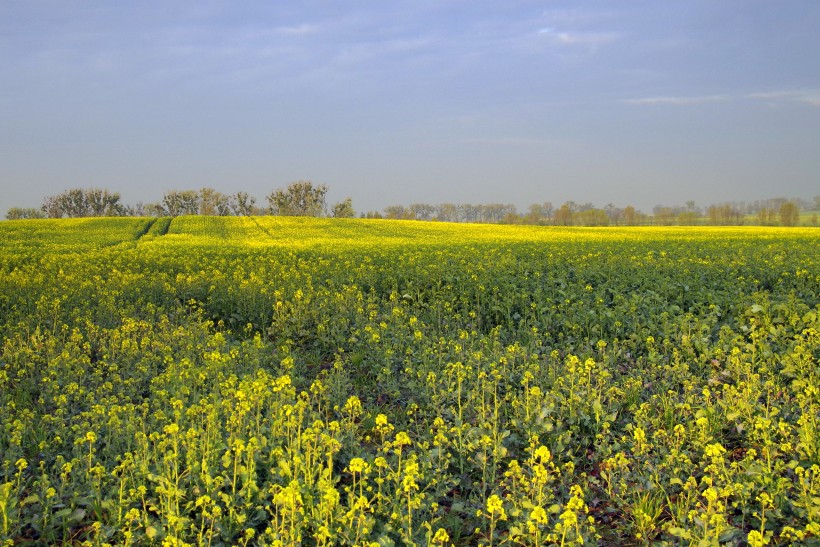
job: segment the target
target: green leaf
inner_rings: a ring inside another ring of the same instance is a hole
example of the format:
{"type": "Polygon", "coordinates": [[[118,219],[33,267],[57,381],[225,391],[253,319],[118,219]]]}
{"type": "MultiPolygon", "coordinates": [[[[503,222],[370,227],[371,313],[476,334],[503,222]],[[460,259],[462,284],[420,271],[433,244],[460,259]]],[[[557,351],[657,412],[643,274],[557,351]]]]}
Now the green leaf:
{"type": "Polygon", "coordinates": [[[40,502],[40,497],[36,494],[32,494],[23,499],[21,503],[21,506],[23,506],[40,502]]]}
{"type": "Polygon", "coordinates": [[[666,531],[670,534],[683,539],[687,540],[691,539],[691,534],[688,530],[678,527],[671,527],[666,531]]]}

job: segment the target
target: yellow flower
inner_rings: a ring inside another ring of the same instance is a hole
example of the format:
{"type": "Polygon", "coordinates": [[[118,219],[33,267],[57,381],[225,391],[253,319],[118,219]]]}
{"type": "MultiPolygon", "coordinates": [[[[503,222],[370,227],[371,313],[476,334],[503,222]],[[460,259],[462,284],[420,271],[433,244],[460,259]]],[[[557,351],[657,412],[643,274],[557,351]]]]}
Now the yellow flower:
{"type": "Polygon", "coordinates": [[[413,444],[409,436],[406,432],[402,431],[396,434],[394,444],[399,447],[406,446],[413,444]]]}
{"type": "Polygon", "coordinates": [[[542,462],[540,463],[545,463],[551,460],[552,456],[549,450],[546,446],[540,445],[536,450],[534,456],[542,462]]]}
{"type": "Polygon", "coordinates": [[[369,464],[361,458],[357,457],[350,460],[348,468],[351,473],[363,473],[369,468],[369,464]]]}
{"type": "Polygon", "coordinates": [[[533,509],[530,515],[530,520],[539,525],[547,524],[548,518],[546,511],[542,507],[538,506],[533,509]]]}
{"type": "Polygon", "coordinates": [[[444,545],[450,540],[450,536],[444,528],[439,528],[436,532],[432,540],[434,544],[444,545]]]}
{"type": "Polygon", "coordinates": [[[506,515],[505,511],[503,507],[503,502],[501,498],[493,493],[487,500],[486,509],[489,515],[497,516],[498,520],[506,520],[506,515]]]}
{"type": "Polygon", "coordinates": [[[768,540],[757,530],[753,530],[748,533],[747,538],[748,545],[751,547],[762,547],[768,544],[768,540]]]}

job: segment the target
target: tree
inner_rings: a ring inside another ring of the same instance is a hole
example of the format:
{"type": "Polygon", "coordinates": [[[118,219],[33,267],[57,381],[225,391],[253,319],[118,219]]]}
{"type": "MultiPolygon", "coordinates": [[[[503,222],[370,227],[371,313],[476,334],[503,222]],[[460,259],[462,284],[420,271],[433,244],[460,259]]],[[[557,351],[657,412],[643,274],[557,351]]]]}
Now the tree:
{"type": "Polygon", "coordinates": [[[276,190],[267,196],[270,214],[286,216],[320,216],[326,209],[326,194],[329,188],[325,185],[314,186],[312,182],[299,180],[291,184],[284,190],[280,189],[276,190]]]}
{"type": "Polygon", "coordinates": [[[9,220],[36,219],[45,217],[45,215],[42,211],[35,208],[28,208],[12,207],[7,212],[5,217],[9,220]]]}
{"type": "Polygon", "coordinates": [[[460,220],[463,222],[475,222],[479,219],[480,211],[479,207],[474,205],[465,203],[457,205],[460,220]]]}
{"type": "Polygon", "coordinates": [[[637,211],[633,206],[629,205],[630,206],[625,207],[623,211],[623,215],[624,223],[629,226],[633,226],[637,224],[637,211]]]}
{"type": "Polygon", "coordinates": [[[799,208],[794,202],[785,202],[780,206],[779,211],[780,220],[783,226],[793,226],[797,224],[799,219],[799,208]]]}
{"type": "Polygon", "coordinates": [[[661,206],[663,205],[658,205],[653,208],[653,212],[656,224],[661,225],[669,225],[673,224],[675,216],[675,211],[671,207],[661,206]]]}
{"type": "Polygon", "coordinates": [[[763,207],[758,210],[758,223],[761,225],[771,225],[775,218],[775,211],[765,207],[763,207]]]}
{"type": "Polygon", "coordinates": [[[604,209],[591,208],[593,209],[585,209],[575,214],[575,224],[586,226],[608,226],[610,222],[610,218],[604,209]]]}
{"type": "Polygon", "coordinates": [[[335,218],[351,218],[355,216],[355,212],[352,205],[352,198],[347,198],[343,201],[335,204],[332,208],[332,216],[335,218]]]}
{"type": "Polygon", "coordinates": [[[256,197],[250,196],[247,192],[241,191],[231,196],[230,201],[230,206],[236,216],[249,216],[254,213],[256,197]]]}
{"type": "Polygon", "coordinates": [[[168,216],[169,214],[162,204],[158,203],[151,203],[144,205],[143,210],[145,215],[151,217],[159,217],[168,216]]]}
{"type": "Polygon", "coordinates": [[[209,187],[204,187],[199,192],[199,214],[209,216],[226,216],[230,214],[231,210],[229,197],[209,187]]]}
{"type": "Polygon", "coordinates": [[[84,191],[85,197],[85,205],[90,216],[120,216],[125,214],[126,210],[124,206],[119,203],[120,198],[120,194],[115,192],[111,193],[105,189],[93,188],[84,191]]]}
{"type": "Polygon", "coordinates": [[[423,203],[415,203],[410,205],[409,210],[411,217],[416,220],[431,220],[435,214],[437,209],[434,205],[423,203]]]}
{"type": "Polygon", "coordinates": [[[92,188],[87,189],[73,188],[54,196],[47,196],[44,200],[42,210],[49,218],[60,218],[65,217],[76,218],[96,216],[119,216],[126,213],[126,208],[119,203],[120,193],[110,192],[106,189],[92,188]]]}
{"type": "Polygon", "coordinates": [[[529,205],[527,214],[524,220],[529,224],[543,224],[550,218],[552,211],[552,205],[549,201],[542,204],[538,204],[536,203],[529,205]]]}
{"type": "Polygon", "coordinates": [[[198,192],[192,190],[178,191],[173,190],[165,193],[161,205],[165,215],[174,217],[184,215],[195,215],[199,213],[200,198],[198,192]]]}
{"type": "Polygon", "coordinates": [[[458,222],[459,217],[459,213],[458,206],[452,203],[443,203],[438,206],[438,210],[436,219],[440,221],[449,222],[458,222]]]}
{"type": "Polygon", "coordinates": [[[573,224],[573,213],[572,209],[574,205],[574,202],[565,202],[554,214],[554,221],[556,225],[563,226],[568,226],[573,224]]]}
{"type": "Polygon", "coordinates": [[[385,214],[385,218],[393,220],[398,220],[407,219],[409,214],[408,210],[402,205],[391,205],[384,209],[385,214]]]}

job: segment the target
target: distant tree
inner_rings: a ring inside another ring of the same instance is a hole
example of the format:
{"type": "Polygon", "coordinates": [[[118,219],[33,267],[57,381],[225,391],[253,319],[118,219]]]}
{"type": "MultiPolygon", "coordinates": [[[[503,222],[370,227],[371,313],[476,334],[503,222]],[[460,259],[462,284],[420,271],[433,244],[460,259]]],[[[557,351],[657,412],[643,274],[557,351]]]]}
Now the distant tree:
{"type": "Polygon", "coordinates": [[[818,195],[813,198],[813,209],[816,210],[820,210],[820,195],[818,195]]]}
{"type": "Polygon", "coordinates": [[[98,216],[120,216],[126,213],[126,208],[119,202],[121,194],[103,189],[95,188],[84,189],[80,188],[73,188],[53,196],[48,196],[43,200],[42,211],[51,218],[60,218],[65,217],[76,218],[98,216]]]}
{"type": "Polygon", "coordinates": [[[458,206],[452,203],[443,203],[438,206],[437,211],[437,215],[436,219],[440,221],[447,222],[458,222],[459,218],[459,211],[458,206]]]}
{"type": "Polygon", "coordinates": [[[457,208],[459,212],[459,217],[460,221],[465,222],[476,222],[479,218],[479,207],[471,204],[458,204],[457,208]]]}
{"type": "Polygon", "coordinates": [[[762,207],[758,210],[757,215],[758,223],[765,226],[773,224],[775,220],[776,216],[775,211],[766,207],[762,207]]]}
{"type": "Polygon", "coordinates": [[[779,211],[780,221],[783,226],[793,226],[797,224],[799,219],[799,207],[793,202],[785,202],[780,206],[779,211]]]}
{"type": "Polygon", "coordinates": [[[335,218],[352,218],[356,215],[352,205],[352,198],[346,198],[344,201],[334,204],[332,208],[332,216],[335,218]]]}
{"type": "Polygon", "coordinates": [[[84,191],[87,209],[91,216],[121,216],[126,213],[126,209],[120,202],[120,194],[116,192],[112,193],[105,189],[96,188],[92,188],[84,191]]]}
{"type": "Polygon", "coordinates": [[[610,222],[610,218],[604,209],[591,208],[593,209],[585,209],[574,214],[573,223],[577,225],[590,226],[607,226],[610,222]]]}
{"type": "Polygon", "coordinates": [[[199,214],[207,216],[226,216],[230,214],[231,210],[229,197],[209,187],[206,187],[199,190],[199,214]]]}
{"type": "Polygon", "coordinates": [[[678,212],[677,217],[677,223],[680,225],[695,225],[698,219],[698,215],[696,211],[687,208],[687,210],[678,212]]]}
{"type": "Polygon", "coordinates": [[[707,216],[710,224],[715,225],[739,225],[743,223],[743,213],[734,204],[727,203],[719,205],[712,205],[707,208],[707,216]]]}
{"type": "Polygon", "coordinates": [[[28,208],[12,207],[7,212],[5,217],[9,220],[13,220],[34,219],[45,218],[44,212],[35,208],[28,208]]]}
{"type": "Polygon", "coordinates": [[[633,226],[637,224],[638,215],[636,210],[633,206],[629,205],[623,209],[623,215],[624,224],[629,226],[633,226]]]}
{"type": "Polygon", "coordinates": [[[437,211],[437,207],[433,205],[425,203],[415,203],[410,205],[409,212],[412,218],[418,220],[431,220],[437,211]]]}
{"type": "Polygon", "coordinates": [[[410,212],[404,206],[400,205],[392,205],[384,208],[384,218],[394,220],[406,219],[410,218],[410,212]]]}
{"type": "Polygon", "coordinates": [[[326,194],[329,188],[325,185],[314,186],[312,182],[299,180],[291,184],[285,189],[278,189],[267,196],[270,214],[285,216],[320,216],[326,209],[326,194]]]}
{"type": "Polygon", "coordinates": [[[517,215],[517,208],[512,204],[491,203],[486,205],[481,206],[483,213],[482,221],[487,222],[495,223],[502,222],[505,218],[510,219],[513,215],[517,215]]]}
{"type": "Polygon", "coordinates": [[[145,216],[154,217],[158,217],[169,216],[168,211],[164,208],[162,204],[158,203],[150,203],[143,206],[145,216]]]}
{"type": "Polygon", "coordinates": [[[199,192],[193,190],[179,191],[174,190],[165,193],[161,205],[163,212],[163,216],[170,216],[174,217],[184,215],[195,215],[199,213],[200,209],[200,199],[199,192]]]}
{"type": "Polygon", "coordinates": [[[250,196],[247,192],[241,191],[231,196],[229,203],[235,215],[240,216],[249,216],[254,214],[256,197],[250,196]]]}
{"type": "Polygon", "coordinates": [[[707,209],[707,215],[710,225],[716,225],[721,223],[721,211],[719,207],[715,205],[710,205],[707,209]]]}
{"type": "Polygon", "coordinates": [[[46,196],[43,201],[41,209],[45,215],[49,218],[61,218],[63,214],[58,196],[46,196]]]}
{"type": "Polygon", "coordinates": [[[673,208],[659,205],[656,205],[653,210],[655,224],[662,225],[670,225],[674,223],[675,216],[675,212],[673,208]]]}
{"type": "Polygon", "coordinates": [[[140,217],[148,215],[145,210],[145,206],[142,202],[138,202],[134,205],[126,208],[125,215],[128,216],[133,216],[140,217]]]}
{"type": "Polygon", "coordinates": [[[542,204],[532,204],[528,207],[528,211],[524,219],[528,224],[545,224],[551,216],[552,210],[552,205],[549,201],[542,204]]]}
{"type": "Polygon", "coordinates": [[[554,223],[559,226],[569,226],[573,224],[573,217],[574,213],[573,210],[574,202],[566,202],[560,206],[558,210],[554,214],[554,223]]]}

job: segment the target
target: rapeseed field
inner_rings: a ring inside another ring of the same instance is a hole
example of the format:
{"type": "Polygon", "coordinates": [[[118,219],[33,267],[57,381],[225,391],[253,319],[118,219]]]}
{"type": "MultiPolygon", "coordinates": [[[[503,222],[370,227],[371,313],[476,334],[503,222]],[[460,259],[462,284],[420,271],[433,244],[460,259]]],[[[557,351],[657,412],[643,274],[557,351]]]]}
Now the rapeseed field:
{"type": "Polygon", "coordinates": [[[31,220],[0,223],[0,545],[680,545],[819,545],[820,537],[820,231],[809,228],[563,228],[272,217],[182,217],[158,219],[31,220]]]}

